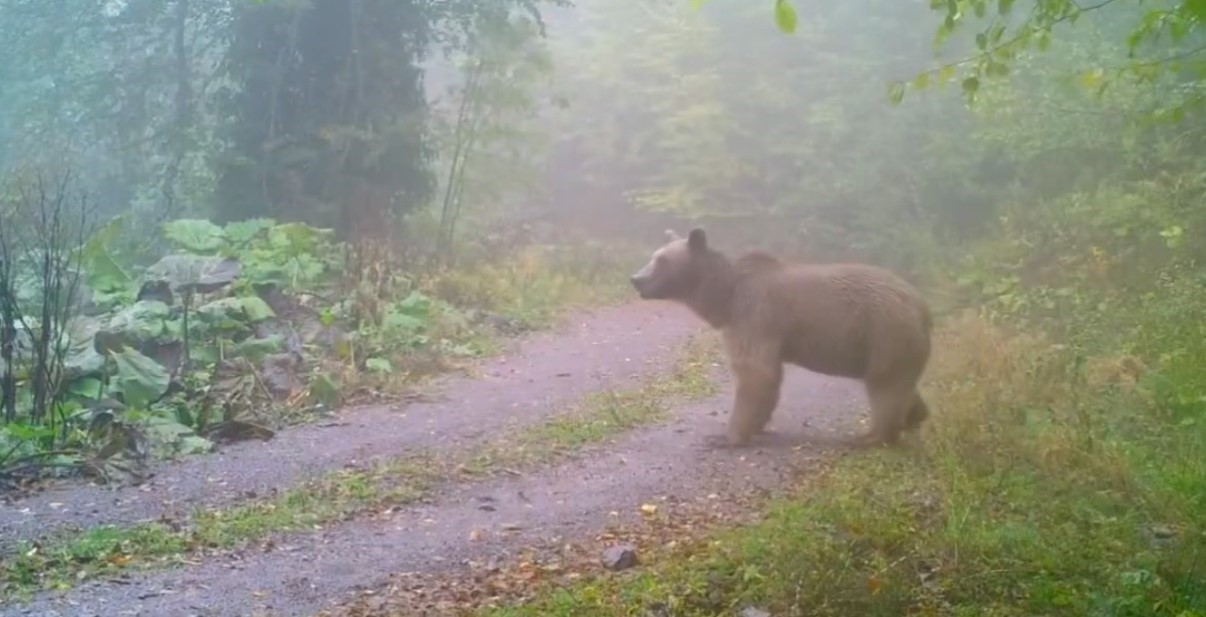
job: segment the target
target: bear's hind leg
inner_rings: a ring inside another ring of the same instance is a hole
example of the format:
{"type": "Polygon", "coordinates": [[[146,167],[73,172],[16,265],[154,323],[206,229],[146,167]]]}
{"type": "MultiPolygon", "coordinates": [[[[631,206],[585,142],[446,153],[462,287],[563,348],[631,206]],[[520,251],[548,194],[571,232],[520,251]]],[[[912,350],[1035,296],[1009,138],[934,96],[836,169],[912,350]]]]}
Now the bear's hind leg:
{"type": "Polygon", "coordinates": [[[852,440],[854,444],[859,446],[892,445],[897,443],[915,406],[915,386],[907,381],[869,381],[865,385],[871,409],[871,426],[868,431],[852,440]]]}
{"type": "Polygon", "coordinates": [[[914,401],[908,412],[903,428],[904,432],[910,432],[919,430],[921,426],[929,416],[929,410],[928,405],[919,392],[914,394],[914,401]]]}

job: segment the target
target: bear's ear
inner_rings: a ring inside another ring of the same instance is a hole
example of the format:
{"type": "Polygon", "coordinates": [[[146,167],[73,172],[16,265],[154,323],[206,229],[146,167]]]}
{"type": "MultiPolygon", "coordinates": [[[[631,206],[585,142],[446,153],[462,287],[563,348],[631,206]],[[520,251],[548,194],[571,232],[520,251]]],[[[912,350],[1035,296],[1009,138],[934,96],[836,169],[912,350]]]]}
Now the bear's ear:
{"type": "Polygon", "coordinates": [[[672,229],[665,229],[665,235],[669,241],[673,241],[681,239],[678,233],[672,229]]]}
{"type": "Polygon", "coordinates": [[[703,251],[707,249],[707,240],[705,232],[702,228],[695,228],[690,231],[688,238],[688,246],[691,250],[698,251],[703,251]]]}

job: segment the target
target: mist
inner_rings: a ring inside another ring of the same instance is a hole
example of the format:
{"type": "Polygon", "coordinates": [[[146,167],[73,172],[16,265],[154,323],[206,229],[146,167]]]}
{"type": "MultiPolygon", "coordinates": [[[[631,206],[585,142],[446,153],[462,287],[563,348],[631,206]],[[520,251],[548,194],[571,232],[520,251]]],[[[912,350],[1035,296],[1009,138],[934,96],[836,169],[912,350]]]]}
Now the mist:
{"type": "Polygon", "coordinates": [[[0,502],[0,614],[59,609],[181,615],[203,605],[222,615],[688,615],[1022,614],[1195,615],[1206,611],[1206,505],[1205,248],[1202,13],[1195,2],[823,0],[0,0],[0,502]],[[906,338],[867,316],[904,297],[917,316],[919,389],[906,445],[848,451],[834,445],[875,419],[874,341],[906,338]],[[769,426],[740,448],[709,447],[752,396],[746,352],[763,344],[785,349],[769,426]],[[711,285],[727,304],[700,312],[701,293],[649,294],[635,279],[703,253],[716,268],[683,267],[667,288],[711,285]],[[857,359],[843,375],[816,372],[786,359],[829,346],[857,359]],[[838,274],[870,266],[892,290],[877,298],[838,274]],[[772,319],[738,328],[733,306],[772,319]],[[765,288],[809,277],[835,286],[765,288]]]}

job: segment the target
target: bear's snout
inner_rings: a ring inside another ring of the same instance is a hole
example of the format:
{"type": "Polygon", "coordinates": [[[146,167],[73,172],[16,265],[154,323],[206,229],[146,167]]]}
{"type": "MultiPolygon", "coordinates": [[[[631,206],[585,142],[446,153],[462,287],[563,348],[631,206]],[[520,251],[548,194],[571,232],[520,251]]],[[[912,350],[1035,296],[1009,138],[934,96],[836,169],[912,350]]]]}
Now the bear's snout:
{"type": "Polygon", "coordinates": [[[645,298],[647,294],[646,290],[649,277],[638,274],[630,277],[630,283],[642,298],[645,298]]]}

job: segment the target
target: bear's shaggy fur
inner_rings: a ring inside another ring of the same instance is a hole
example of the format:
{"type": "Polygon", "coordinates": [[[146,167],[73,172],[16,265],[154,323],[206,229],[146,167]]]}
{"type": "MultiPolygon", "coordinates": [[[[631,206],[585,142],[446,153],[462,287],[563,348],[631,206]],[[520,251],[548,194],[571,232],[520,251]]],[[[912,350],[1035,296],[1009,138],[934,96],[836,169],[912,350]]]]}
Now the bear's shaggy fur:
{"type": "Polygon", "coordinates": [[[722,334],[728,358],[737,382],[736,398],[727,433],[728,446],[747,446],[754,434],[764,431],[778,403],[785,361],[820,374],[863,380],[871,409],[871,429],[852,441],[859,445],[896,444],[902,432],[918,429],[930,412],[917,387],[931,354],[932,315],[927,303],[915,288],[887,269],[861,264],[792,264],[760,251],[750,252],[734,260],[709,247],[704,230],[696,228],[685,239],[668,230],[669,242],[655,252],[650,262],[630,279],[641,298],[680,301],[722,334]]]}

